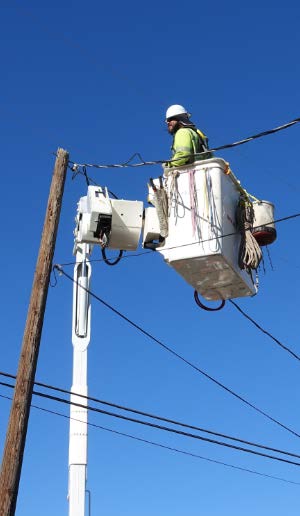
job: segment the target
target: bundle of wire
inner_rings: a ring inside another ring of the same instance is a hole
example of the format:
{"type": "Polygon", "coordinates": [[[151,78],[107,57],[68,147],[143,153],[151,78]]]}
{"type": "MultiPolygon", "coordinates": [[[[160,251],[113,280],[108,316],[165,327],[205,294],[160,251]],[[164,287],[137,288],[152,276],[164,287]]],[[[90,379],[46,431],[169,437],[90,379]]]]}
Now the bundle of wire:
{"type": "Polygon", "coordinates": [[[247,200],[240,200],[237,210],[237,224],[241,235],[241,239],[239,251],[239,267],[242,269],[257,269],[262,258],[262,251],[253,235],[251,231],[253,227],[254,212],[252,203],[247,200]]]}

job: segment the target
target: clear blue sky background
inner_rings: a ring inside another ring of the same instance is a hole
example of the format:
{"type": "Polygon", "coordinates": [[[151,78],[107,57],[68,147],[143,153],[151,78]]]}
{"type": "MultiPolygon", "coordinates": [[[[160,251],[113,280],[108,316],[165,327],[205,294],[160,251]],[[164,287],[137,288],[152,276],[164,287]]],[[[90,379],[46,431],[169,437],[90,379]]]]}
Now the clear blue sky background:
{"type": "MultiPolygon", "coordinates": [[[[290,0],[277,6],[264,0],[246,5],[238,1],[188,2],[171,1],[143,3],[134,1],[101,3],[89,0],[85,2],[26,2],[1,2],[0,34],[1,74],[1,190],[2,194],[1,255],[1,371],[16,373],[30,293],[56,151],[59,146],[67,149],[74,162],[120,163],[139,151],[145,160],[168,158],[171,141],[163,122],[166,106],[180,102],[193,113],[193,120],[209,135],[211,147],[231,142],[299,117],[299,4],[290,0]]],[[[157,255],[151,254],[124,260],[116,267],[93,263],[92,290],[203,370],[281,422],[299,432],[299,363],[254,327],[229,304],[215,315],[197,309],[191,288],[157,255]]],[[[92,494],[92,516],[232,516],[299,515],[299,487],[148,445],[90,427],[89,440],[88,487],[92,494]]],[[[299,453],[299,439],[261,416],[151,342],[94,300],[92,308],[92,336],[89,352],[89,395],[299,453]]],[[[16,516],[49,516],[67,514],[68,442],[68,420],[33,408],[31,412],[16,516]]],[[[299,355],[299,218],[278,224],[278,240],[270,249],[274,270],[265,256],[265,275],[261,270],[259,295],[238,301],[242,308],[299,355]]],[[[299,212],[299,125],[295,127],[222,153],[249,192],[274,202],[278,219],[299,212]]],[[[36,380],[70,389],[72,369],[71,322],[72,284],[62,276],[49,292],[36,380]]],[[[222,462],[299,482],[299,468],[122,422],[91,413],[90,422],[222,462]]],[[[146,200],[147,180],[160,174],[160,166],[135,169],[88,171],[91,177],[123,198],[146,200]]],[[[67,179],[54,262],[72,262],[74,216],[78,199],[87,192],[83,178],[72,181],[70,172],[67,179]]],[[[0,445],[3,449],[10,406],[9,401],[0,397],[0,445]]],[[[33,403],[68,415],[68,407],[34,397],[33,403]]],[[[11,390],[0,387],[1,396],[11,396],[11,390]]],[[[93,259],[100,258],[100,250],[94,249],[93,259]]],[[[65,268],[70,275],[74,271],[72,265],[65,268]]]]}

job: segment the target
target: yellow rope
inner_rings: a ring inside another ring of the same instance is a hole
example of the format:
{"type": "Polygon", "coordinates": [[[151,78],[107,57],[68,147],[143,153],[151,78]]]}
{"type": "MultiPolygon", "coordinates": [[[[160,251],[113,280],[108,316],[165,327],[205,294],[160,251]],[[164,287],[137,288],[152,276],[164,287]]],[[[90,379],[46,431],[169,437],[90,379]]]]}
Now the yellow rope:
{"type": "Polygon", "coordinates": [[[226,168],[224,172],[227,176],[228,175],[235,184],[240,192],[243,196],[250,200],[251,199],[255,201],[259,202],[261,201],[254,196],[246,191],[242,186],[240,182],[234,174],[231,169],[228,162],[227,164],[226,162],[226,168]]]}

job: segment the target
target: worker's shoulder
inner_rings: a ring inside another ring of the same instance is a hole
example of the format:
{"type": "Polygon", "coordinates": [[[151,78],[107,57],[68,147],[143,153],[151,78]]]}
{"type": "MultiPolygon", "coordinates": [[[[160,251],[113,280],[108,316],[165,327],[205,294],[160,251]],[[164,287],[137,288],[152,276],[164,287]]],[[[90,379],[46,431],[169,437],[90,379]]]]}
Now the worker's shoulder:
{"type": "Polygon", "coordinates": [[[193,129],[190,127],[180,127],[177,132],[193,133],[193,129]]]}
{"type": "Polygon", "coordinates": [[[184,137],[188,136],[190,137],[192,136],[194,131],[191,128],[187,127],[180,127],[177,131],[175,135],[175,136],[184,137]]]}

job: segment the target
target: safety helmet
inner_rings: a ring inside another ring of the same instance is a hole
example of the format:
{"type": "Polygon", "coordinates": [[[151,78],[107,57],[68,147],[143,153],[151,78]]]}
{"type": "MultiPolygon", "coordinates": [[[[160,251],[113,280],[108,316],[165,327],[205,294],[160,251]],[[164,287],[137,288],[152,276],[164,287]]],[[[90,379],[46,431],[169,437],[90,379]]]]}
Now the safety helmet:
{"type": "Polygon", "coordinates": [[[187,115],[188,118],[190,118],[191,114],[181,105],[172,105],[167,109],[166,114],[166,121],[171,118],[174,117],[181,115],[187,115]]]}

